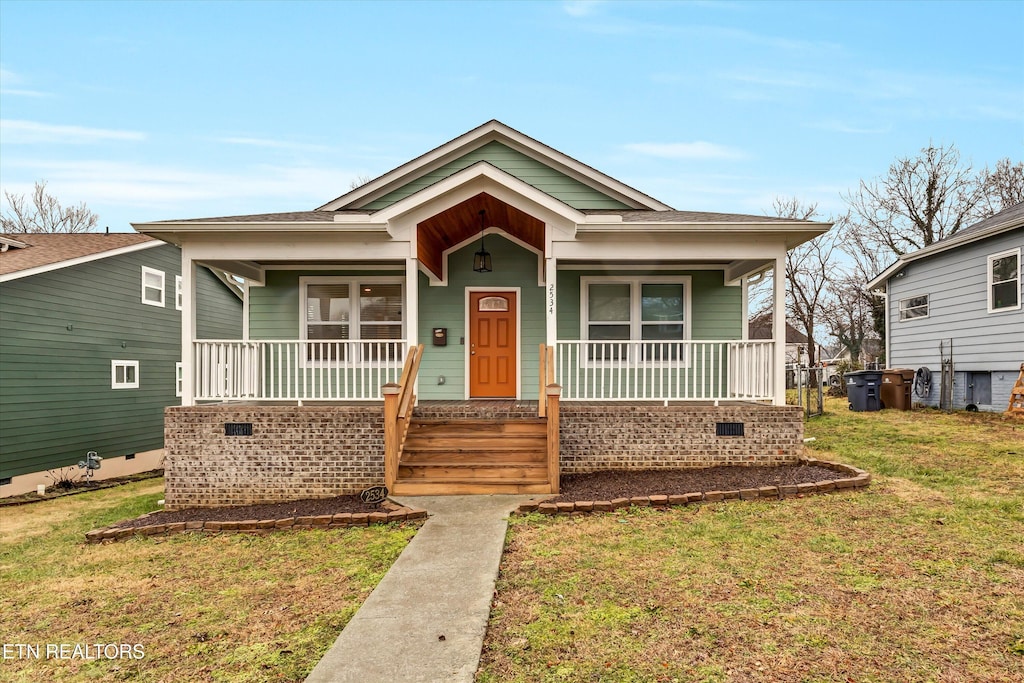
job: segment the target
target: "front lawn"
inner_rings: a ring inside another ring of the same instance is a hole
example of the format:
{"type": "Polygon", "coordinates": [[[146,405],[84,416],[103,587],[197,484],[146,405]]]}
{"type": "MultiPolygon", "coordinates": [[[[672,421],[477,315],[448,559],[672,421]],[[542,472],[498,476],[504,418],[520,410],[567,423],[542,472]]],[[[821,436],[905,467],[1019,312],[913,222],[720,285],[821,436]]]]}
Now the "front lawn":
{"type": "Polygon", "coordinates": [[[513,518],[477,681],[555,681],[1024,681],[1024,422],[999,415],[931,411],[852,413],[843,401],[829,400],[826,416],[808,420],[809,454],[862,467],[876,476],[867,490],[776,501],[741,501],[568,518],[535,515],[513,518]]]}
{"type": "Polygon", "coordinates": [[[319,531],[287,531],[258,536],[245,534],[199,535],[139,538],[111,544],[85,544],[85,531],[157,509],[164,480],[158,479],[29,505],[0,509],[0,627],[7,657],[0,662],[0,679],[7,681],[302,681],[416,532],[414,523],[319,531]],[[75,657],[75,645],[139,645],[118,659],[46,659],[46,646],[69,645],[62,653],[75,657]],[[39,660],[28,649],[17,645],[38,647],[39,660]]]}

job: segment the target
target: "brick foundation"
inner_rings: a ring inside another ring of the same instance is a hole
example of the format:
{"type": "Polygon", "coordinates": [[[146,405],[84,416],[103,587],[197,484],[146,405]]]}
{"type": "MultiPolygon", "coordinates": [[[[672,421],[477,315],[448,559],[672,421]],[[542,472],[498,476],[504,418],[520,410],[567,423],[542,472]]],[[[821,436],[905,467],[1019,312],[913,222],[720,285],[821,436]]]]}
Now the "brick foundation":
{"type": "MultiPolygon", "coordinates": [[[[348,406],[242,406],[220,405],[166,408],[165,417],[165,445],[166,509],[254,504],[351,494],[384,482],[383,451],[383,410],[379,404],[348,406]],[[225,423],[252,424],[252,436],[225,436],[225,423]]],[[[645,469],[739,465],[795,464],[803,453],[803,423],[801,407],[746,404],[715,406],[620,404],[593,404],[562,402],[561,407],[561,472],[582,473],[608,469],[645,469]],[[716,436],[717,422],[744,423],[744,436],[716,436]]],[[[427,404],[416,409],[417,417],[491,417],[522,418],[536,417],[536,405],[485,404],[485,408],[427,404]]]]}
{"type": "Polygon", "coordinates": [[[383,412],[380,404],[361,406],[216,406],[170,407],[165,410],[165,509],[253,504],[353,494],[384,481],[383,450],[383,412]],[[252,436],[225,436],[225,423],[246,423],[252,425],[252,436]]]}
{"type": "Polygon", "coordinates": [[[803,416],[801,407],[742,404],[720,406],[609,404],[563,402],[560,406],[560,463],[562,473],[582,473],[611,469],[645,469],[699,467],[722,465],[771,465],[796,463],[803,452],[803,416]],[[716,436],[717,422],[743,423],[745,436],[716,436]]]}

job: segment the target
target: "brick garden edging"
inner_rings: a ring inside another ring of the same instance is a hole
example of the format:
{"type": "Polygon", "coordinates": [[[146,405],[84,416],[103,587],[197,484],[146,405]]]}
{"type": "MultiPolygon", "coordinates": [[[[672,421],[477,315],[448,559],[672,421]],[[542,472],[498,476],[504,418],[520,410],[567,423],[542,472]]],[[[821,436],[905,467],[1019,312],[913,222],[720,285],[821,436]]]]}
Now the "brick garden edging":
{"type": "Polygon", "coordinates": [[[640,496],[628,498],[618,498],[608,501],[586,501],[550,503],[533,501],[522,504],[515,511],[519,514],[534,512],[550,515],[564,515],[597,512],[609,512],[632,506],[651,506],[656,507],[679,506],[702,502],[714,502],[728,500],[778,499],[845,490],[852,490],[867,487],[871,480],[871,474],[859,468],[835,462],[801,458],[799,464],[816,466],[831,469],[846,476],[829,480],[789,485],[783,485],[725,491],[690,492],[685,494],[640,496]]]}
{"type": "MultiPolygon", "coordinates": [[[[290,529],[331,529],[379,524],[427,518],[427,511],[387,503],[387,511],[352,513],[340,513],[332,515],[302,516],[271,519],[236,521],[201,521],[177,522],[130,527],[109,527],[90,531],[85,534],[87,542],[95,543],[120,540],[136,536],[166,536],[187,532],[234,533],[265,533],[290,529]]],[[[149,513],[138,518],[142,519],[154,513],[149,513]]]]}

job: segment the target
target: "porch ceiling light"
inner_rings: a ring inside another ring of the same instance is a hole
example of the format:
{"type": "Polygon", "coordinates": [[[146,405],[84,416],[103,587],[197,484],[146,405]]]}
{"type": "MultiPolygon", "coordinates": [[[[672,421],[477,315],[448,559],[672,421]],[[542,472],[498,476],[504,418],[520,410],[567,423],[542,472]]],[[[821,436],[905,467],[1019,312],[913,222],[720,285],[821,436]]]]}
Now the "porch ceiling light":
{"type": "Polygon", "coordinates": [[[476,272],[492,272],[492,261],[490,253],[485,249],[484,240],[484,232],[486,224],[486,210],[479,210],[480,220],[480,238],[481,236],[480,249],[474,254],[473,269],[476,272]]]}

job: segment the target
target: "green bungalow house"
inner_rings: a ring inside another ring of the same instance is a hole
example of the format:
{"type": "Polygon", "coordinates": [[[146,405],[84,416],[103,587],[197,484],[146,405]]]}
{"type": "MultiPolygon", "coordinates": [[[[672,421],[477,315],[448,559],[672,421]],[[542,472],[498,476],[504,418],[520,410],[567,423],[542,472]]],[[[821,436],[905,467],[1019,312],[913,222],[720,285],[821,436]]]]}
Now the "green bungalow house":
{"type": "MultiPolygon", "coordinates": [[[[102,459],[96,480],[160,468],[163,460],[163,409],[180,401],[181,254],[179,248],[136,233],[0,235],[0,497],[16,495],[54,484],[60,473],[76,477],[84,473],[76,465],[94,450],[102,459]]],[[[237,286],[202,267],[194,276],[204,311],[199,318],[199,334],[217,338],[241,336],[241,294],[237,286]]]]}
{"type": "Polygon", "coordinates": [[[311,211],[133,224],[137,231],[181,246],[184,307],[181,343],[185,369],[181,407],[166,411],[167,506],[218,505],[336,495],[386,483],[394,493],[545,492],[557,490],[559,474],[609,468],[645,468],[791,462],[801,454],[803,426],[799,409],[784,406],[785,359],[783,282],[776,283],[773,338],[747,340],[747,280],[772,267],[782,272],[787,250],[828,230],[829,224],[745,215],[679,211],[497,121],[490,121],[311,211]],[[199,264],[244,277],[245,339],[201,339],[196,321],[204,306],[194,293],[199,264]]]}

